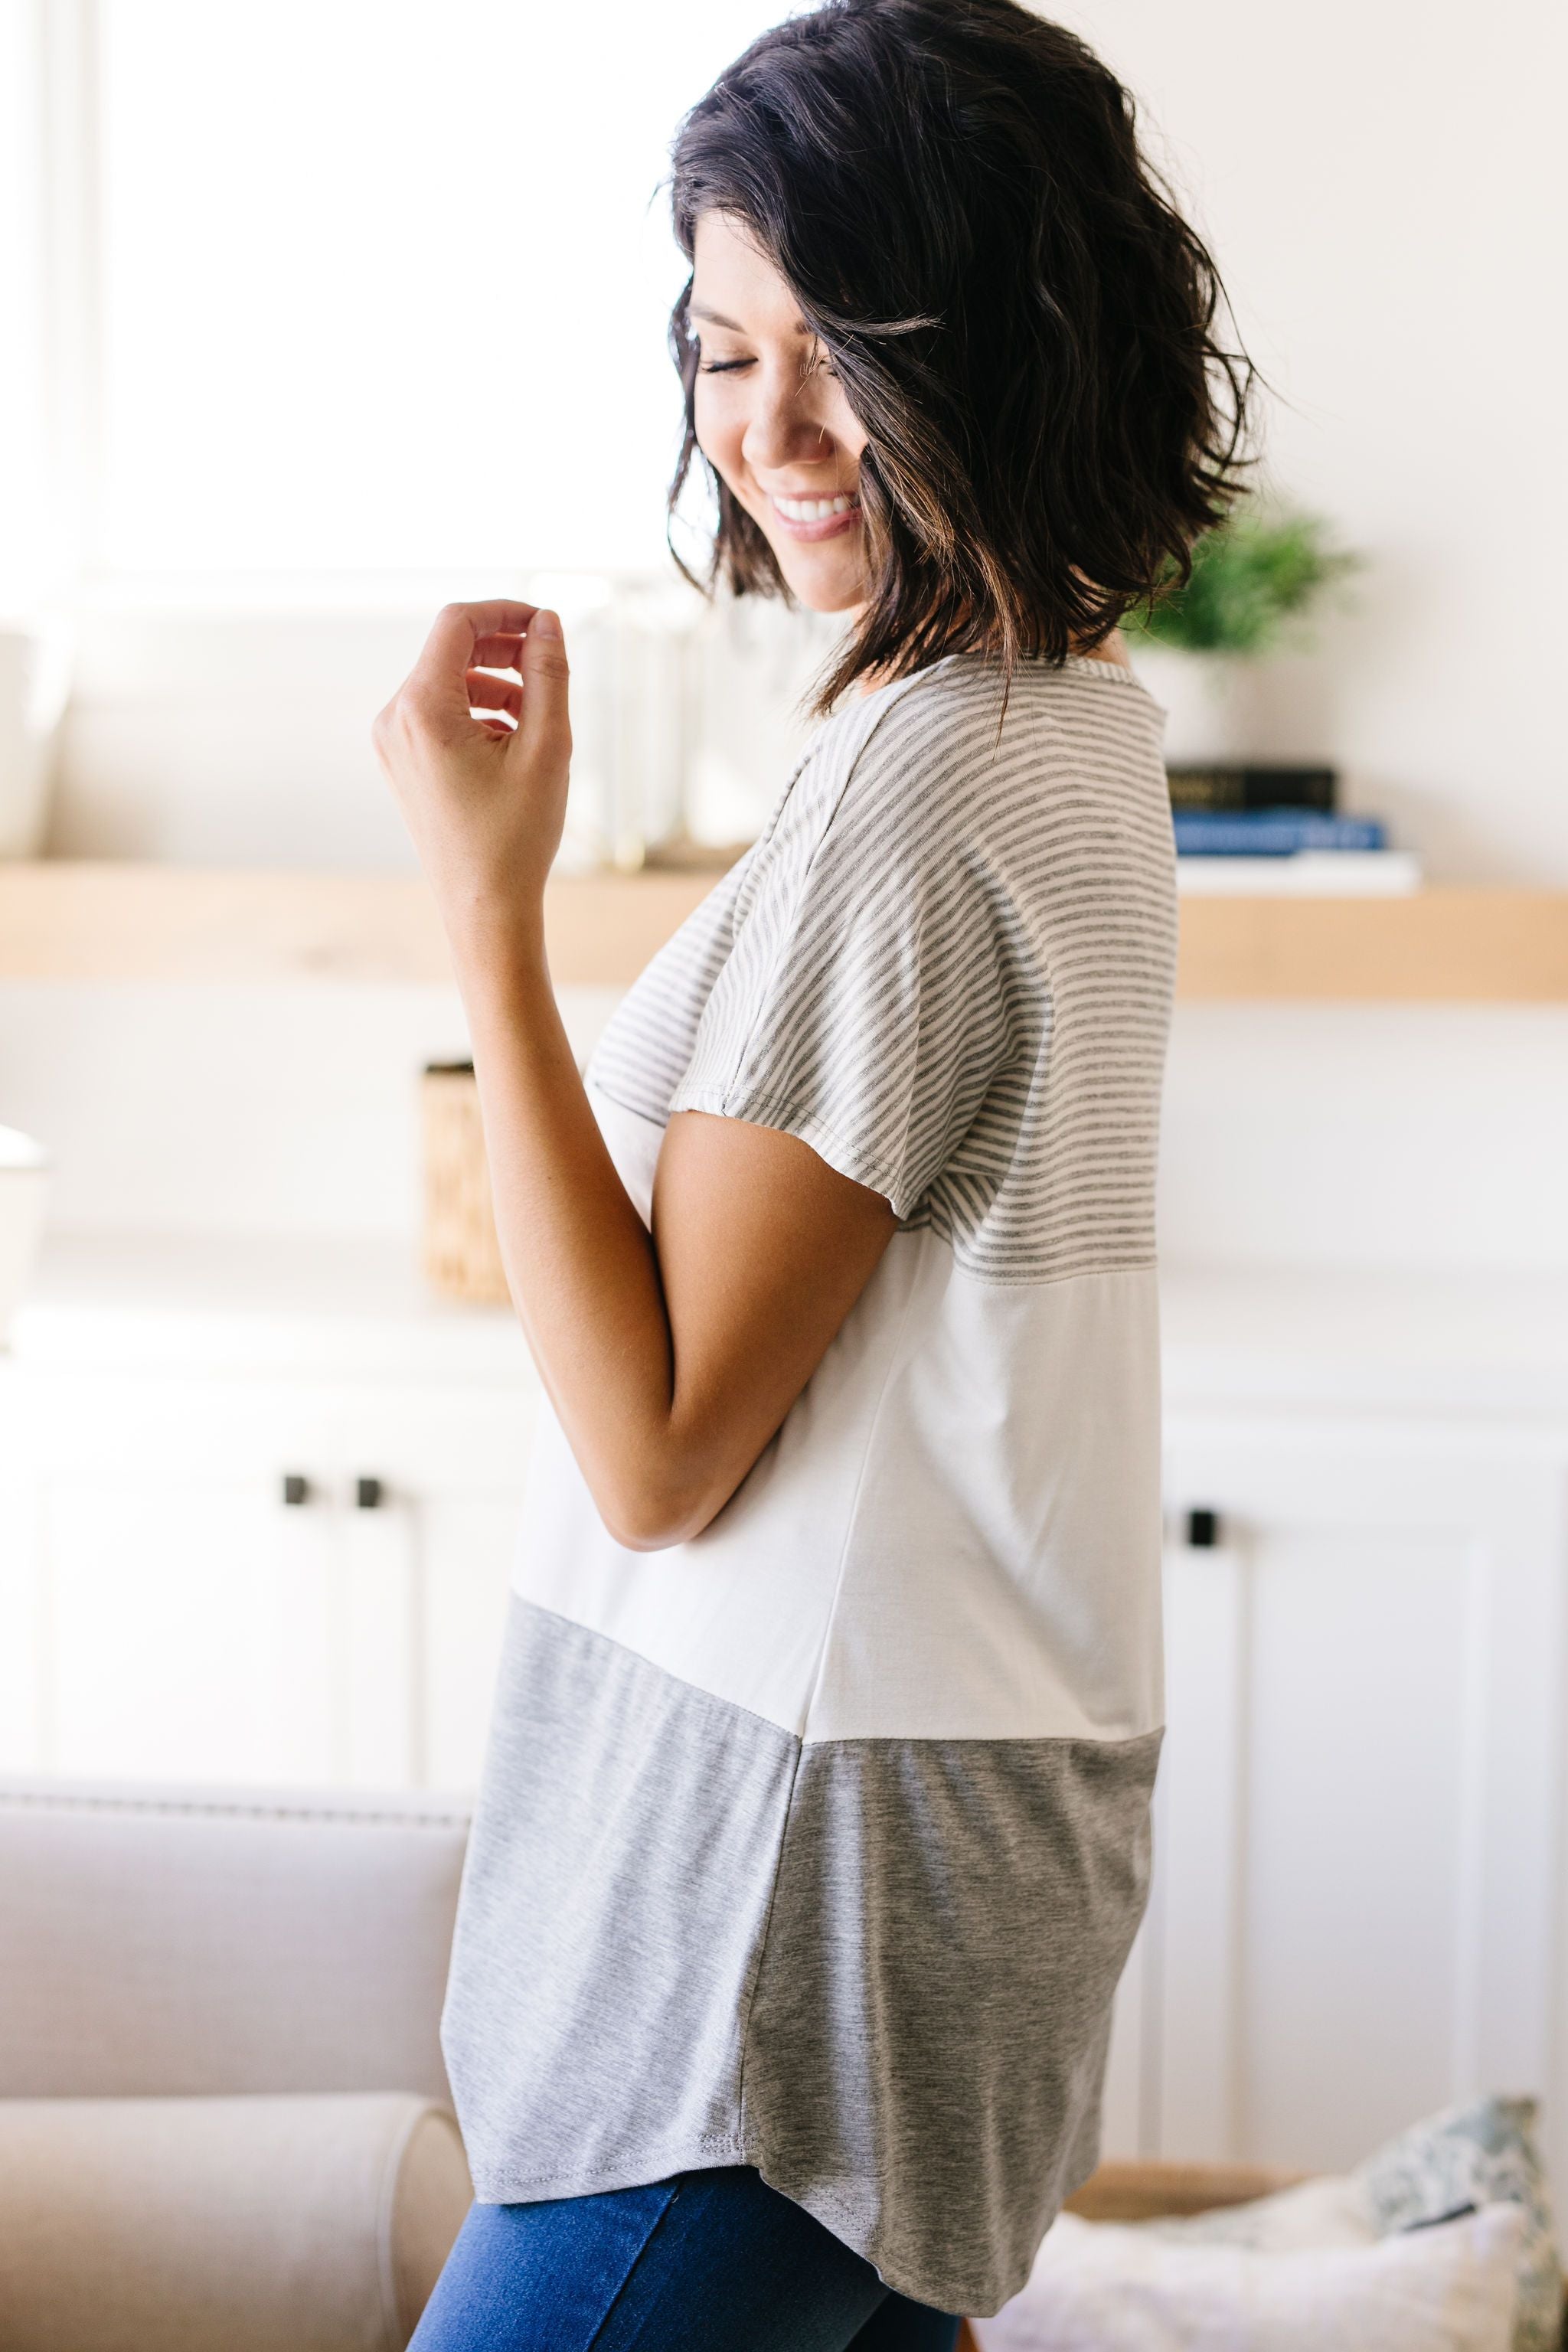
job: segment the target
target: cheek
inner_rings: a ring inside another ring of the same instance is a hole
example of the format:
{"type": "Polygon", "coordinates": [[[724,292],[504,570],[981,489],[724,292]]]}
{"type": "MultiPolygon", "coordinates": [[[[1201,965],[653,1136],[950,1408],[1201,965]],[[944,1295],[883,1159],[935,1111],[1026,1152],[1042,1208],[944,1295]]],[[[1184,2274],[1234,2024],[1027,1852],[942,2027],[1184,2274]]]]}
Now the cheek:
{"type": "Polygon", "coordinates": [[[858,477],[862,456],[867,446],[867,435],[857,425],[837,437],[848,461],[848,469],[858,477]]]}
{"type": "Polygon", "coordinates": [[[732,404],[715,395],[700,376],[694,392],[693,420],[699,447],[709,461],[731,485],[741,467],[741,443],[743,434],[743,421],[734,414],[732,404]]]}
{"type": "Polygon", "coordinates": [[[850,407],[838,383],[835,379],[825,387],[828,396],[825,404],[823,422],[832,438],[852,461],[858,462],[868,438],[862,425],[850,407]]]}

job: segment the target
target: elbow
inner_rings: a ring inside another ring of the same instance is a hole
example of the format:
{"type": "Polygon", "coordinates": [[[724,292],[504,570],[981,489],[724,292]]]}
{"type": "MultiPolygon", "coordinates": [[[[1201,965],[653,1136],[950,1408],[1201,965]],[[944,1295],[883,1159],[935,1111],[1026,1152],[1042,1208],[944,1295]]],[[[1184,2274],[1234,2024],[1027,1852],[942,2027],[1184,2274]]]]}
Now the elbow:
{"type": "Polygon", "coordinates": [[[637,1552],[656,1552],[682,1544],[702,1532],[729,1497],[698,1491],[693,1486],[674,1479],[646,1475],[616,1481],[613,1491],[596,1492],[594,1498],[603,1524],[614,1541],[623,1549],[637,1552]]]}

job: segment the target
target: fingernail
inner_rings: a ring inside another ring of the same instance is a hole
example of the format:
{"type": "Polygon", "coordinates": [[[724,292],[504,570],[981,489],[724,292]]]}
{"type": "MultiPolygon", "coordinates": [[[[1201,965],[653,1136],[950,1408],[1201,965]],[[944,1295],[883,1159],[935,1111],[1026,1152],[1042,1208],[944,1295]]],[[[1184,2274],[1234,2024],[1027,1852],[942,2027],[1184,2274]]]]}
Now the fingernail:
{"type": "Polygon", "coordinates": [[[534,632],[542,637],[560,638],[563,633],[559,618],[554,613],[548,610],[541,610],[536,614],[531,626],[534,632]]]}

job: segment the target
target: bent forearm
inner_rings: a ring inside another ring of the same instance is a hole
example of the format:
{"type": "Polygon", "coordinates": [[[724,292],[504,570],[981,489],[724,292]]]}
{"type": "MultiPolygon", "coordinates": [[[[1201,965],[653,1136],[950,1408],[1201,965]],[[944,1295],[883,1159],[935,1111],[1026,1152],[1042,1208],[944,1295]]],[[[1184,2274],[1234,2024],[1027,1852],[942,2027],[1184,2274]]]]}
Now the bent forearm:
{"type": "Polygon", "coordinates": [[[511,1294],[544,1386],[606,1524],[619,1539],[640,1547],[677,1538],[689,1475],[673,1431],[674,1350],[654,1244],[615,1168],[588,1101],[553,996],[542,940],[520,940],[514,930],[498,940],[477,937],[458,946],[458,976],[468,1012],[494,1198],[498,1237],[511,1294]]]}

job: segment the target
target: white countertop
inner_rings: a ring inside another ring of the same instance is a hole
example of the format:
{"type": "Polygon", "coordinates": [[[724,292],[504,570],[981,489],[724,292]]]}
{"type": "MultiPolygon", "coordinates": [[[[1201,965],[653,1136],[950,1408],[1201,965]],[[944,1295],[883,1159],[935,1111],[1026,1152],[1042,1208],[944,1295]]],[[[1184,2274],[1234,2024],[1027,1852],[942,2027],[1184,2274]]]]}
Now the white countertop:
{"type": "Polygon", "coordinates": [[[48,1236],[11,1326],[10,1352],[17,1366],[69,1370],[138,1368],[149,1372],[197,1370],[229,1375],[343,1376],[378,1380],[520,1381],[533,1379],[526,1341],[510,1307],[470,1305],[440,1297],[424,1282],[416,1244],[351,1237],[96,1234],[48,1236]]]}
{"type": "MultiPolygon", "coordinates": [[[[533,1380],[527,1345],[510,1308],[469,1306],[437,1297],[423,1282],[415,1245],[382,1240],[129,1234],[51,1235],[13,1323],[10,1360],[17,1370],[199,1371],[231,1377],[345,1377],[366,1381],[511,1383],[533,1380]]],[[[1161,1278],[1167,1410],[1233,1404],[1283,1410],[1475,1412],[1552,1421],[1568,1417],[1568,1273],[1284,1271],[1169,1265],[1161,1278]]]]}

